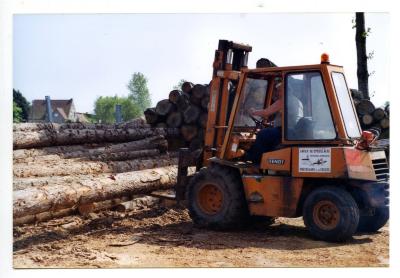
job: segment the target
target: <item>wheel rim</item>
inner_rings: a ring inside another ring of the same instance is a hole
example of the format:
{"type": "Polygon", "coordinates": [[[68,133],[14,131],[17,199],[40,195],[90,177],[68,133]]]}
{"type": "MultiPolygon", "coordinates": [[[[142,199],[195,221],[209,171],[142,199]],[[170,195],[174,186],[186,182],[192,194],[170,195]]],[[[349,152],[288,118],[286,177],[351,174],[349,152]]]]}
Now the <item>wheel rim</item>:
{"type": "Polygon", "coordinates": [[[331,230],[335,228],[338,224],[340,219],[340,214],[339,210],[333,202],[326,200],[318,202],[314,207],[313,212],[313,217],[314,221],[318,227],[324,230],[331,230]]]}
{"type": "Polygon", "coordinates": [[[201,209],[206,213],[212,215],[216,214],[221,210],[223,202],[223,194],[222,192],[216,185],[212,184],[204,184],[199,190],[197,198],[198,203],[201,209]]]}

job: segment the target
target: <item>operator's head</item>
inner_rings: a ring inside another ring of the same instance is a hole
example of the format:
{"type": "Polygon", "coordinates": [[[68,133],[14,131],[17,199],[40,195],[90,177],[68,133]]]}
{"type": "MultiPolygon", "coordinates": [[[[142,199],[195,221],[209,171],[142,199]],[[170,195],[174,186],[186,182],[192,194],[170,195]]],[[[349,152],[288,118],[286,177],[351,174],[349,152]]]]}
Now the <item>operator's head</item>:
{"type": "Polygon", "coordinates": [[[259,59],[256,63],[256,68],[262,68],[273,67],[277,67],[277,65],[273,63],[273,62],[266,58],[263,58],[259,59]]]}

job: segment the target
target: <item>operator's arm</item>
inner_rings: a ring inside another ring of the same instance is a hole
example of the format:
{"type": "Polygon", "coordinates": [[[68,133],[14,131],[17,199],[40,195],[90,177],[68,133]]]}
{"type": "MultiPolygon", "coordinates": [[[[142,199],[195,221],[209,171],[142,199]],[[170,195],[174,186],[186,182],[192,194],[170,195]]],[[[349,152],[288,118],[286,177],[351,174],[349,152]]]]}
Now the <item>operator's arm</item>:
{"type": "Polygon", "coordinates": [[[267,118],[272,115],[276,113],[282,109],[283,107],[283,103],[282,99],[279,99],[276,101],[271,105],[265,109],[261,110],[253,110],[255,109],[250,110],[251,115],[256,116],[260,116],[264,118],[267,118]]]}

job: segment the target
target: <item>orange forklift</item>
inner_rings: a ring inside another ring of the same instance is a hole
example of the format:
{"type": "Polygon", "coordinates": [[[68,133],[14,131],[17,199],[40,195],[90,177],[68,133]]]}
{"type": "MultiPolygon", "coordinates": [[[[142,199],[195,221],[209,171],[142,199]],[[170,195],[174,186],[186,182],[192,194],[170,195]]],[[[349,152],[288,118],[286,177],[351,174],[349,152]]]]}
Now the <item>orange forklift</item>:
{"type": "Polygon", "coordinates": [[[189,152],[186,148],[179,151],[178,180],[175,190],[177,200],[187,202],[191,218],[197,226],[218,229],[236,228],[254,221],[264,221],[272,224],[275,217],[303,217],[305,225],[314,238],[329,241],[345,241],[357,232],[375,232],[387,223],[389,216],[389,166],[384,151],[373,145],[380,133],[373,131],[362,131],[346,81],[342,67],[330,64],[328,55],[322,54],[320,64],[297,66],[248,69],[247,64],[251,46],[221,39],[214,56],[207,127],[205,134],[205,145],[201,152],[189,152]],[[270,121],[256,118],[249,113],[249,108],[264,109],[273,104],[273,95],[278,90],[283,99],[281,143],[271,151],[263,153],[260,163],[246,160],[246,154],[254,143],[258,132],[273,125],[270,121]],[[195,175],[188,175],[188,167],[197,166],[195,175]],[[296,98],[296,103],[290,100],[296,98]]]}

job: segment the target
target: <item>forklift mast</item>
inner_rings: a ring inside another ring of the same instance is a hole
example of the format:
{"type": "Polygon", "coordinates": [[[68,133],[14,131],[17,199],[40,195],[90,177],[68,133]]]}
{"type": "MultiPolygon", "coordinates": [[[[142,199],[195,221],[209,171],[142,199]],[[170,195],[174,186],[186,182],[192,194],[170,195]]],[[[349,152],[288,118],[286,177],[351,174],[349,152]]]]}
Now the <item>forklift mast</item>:
{"type": "Polygon", "coordinates": [[[208,164],[208,159],[220,153],[226,131],[227,131],[229,118],[235,96],[241,69],[247,69],[248,55],[252,48],[251,46],[226,40],[219,40],[218,48],[215,52],[215,56],[213,64],[213,72],[210,93],[210,101],[208,107],[208,117],[207,126],[205,134],[205,144],[202,153],[192,152],[185,148],[180,148],[179,155],[177,181],[175,188],[175,197],[178,203],[185,199],[186,186],[189,182],[188,167],[195,166],[197,170],[208,164]]]}
{"type": "Polygon", "coordinates": [[[247,69],[248,56],[252,49],[251,45],[247,45],[225,40],[220,40],[218,48],[215,52],[215,56],[213,64],[213,72],[211,84],[207,126],[205,134],[205,143],[203,155],[203,166],[208,165],[208,159],[216,155],[220,152],[228,125],[229,118],[238,83],[241,69],[247,69]]]}

